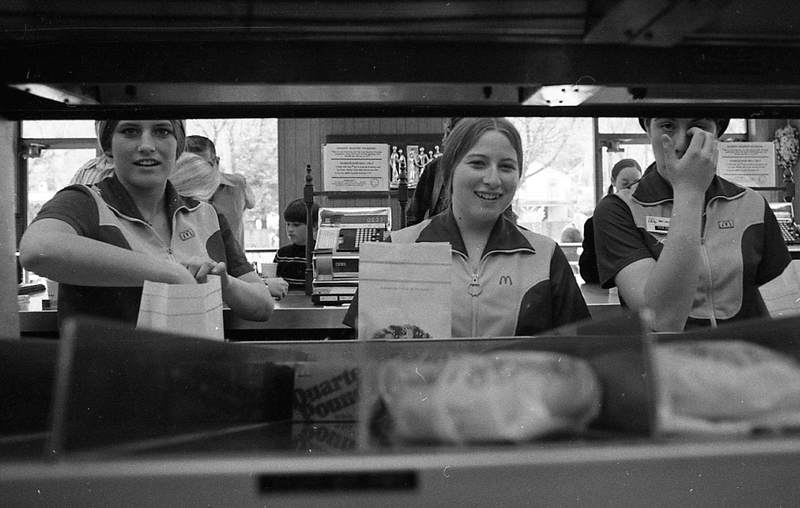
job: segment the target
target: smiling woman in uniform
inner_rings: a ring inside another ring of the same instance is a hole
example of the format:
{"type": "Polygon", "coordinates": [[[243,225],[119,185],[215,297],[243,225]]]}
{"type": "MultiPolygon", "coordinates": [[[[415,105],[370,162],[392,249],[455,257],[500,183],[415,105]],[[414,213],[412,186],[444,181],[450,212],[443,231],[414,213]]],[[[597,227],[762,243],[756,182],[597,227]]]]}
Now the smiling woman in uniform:
{"type": "Polygon", "coordinates": [[[223,300],[237,315],[250,320],[267,320],[274,309],[274,303],[266,287],[247,261],[243,251],[233,239],[228,224],[210,205],[178,194],[168,180],[177,158],[185,149],[185,125],[183,120],[110,120],[100,122],[97,129],[100,145],[115,164],[115,174],[91,186],[73,185],[61,190],[45,205],[23,235],[20,245],[20,261],[26,269],[59,282],[59,322],[70,316],[89,315],[136,323],[143,284],[145,280],[174,284],[204,283],[208,274],[221,276],[223,300]]]}
{"type": "MultiPolygon", "coordinates": [[[[589,318],[590,314],[565,255],[553,240],[518,226],[502,214],[512,202],[520,181],[523,164],[521,138],[515,127],[505,118],[465,118],[460,121],[447,138],[439,169],[444,172],[448,210],[420,223],[392,233],[389,241],[397,243],[432,242],[450,242],[452,257],[452,337],[493,337],[533,335],[561,325],[589,318]]],[[[344,322],[354,327],[358,306],[352,303],[344,322]]]]}

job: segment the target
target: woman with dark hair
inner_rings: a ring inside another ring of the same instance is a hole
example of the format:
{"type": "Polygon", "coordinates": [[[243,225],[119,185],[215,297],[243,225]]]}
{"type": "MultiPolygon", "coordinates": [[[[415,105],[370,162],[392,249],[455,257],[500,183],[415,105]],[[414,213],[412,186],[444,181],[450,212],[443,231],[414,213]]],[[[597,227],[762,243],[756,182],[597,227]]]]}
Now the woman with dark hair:
{"type": "MultiPolygon", "coordinates": [[[[593,220],[590,216],[584,223],[584,231],[582,243],[582,251],[579,257],[579,272],[584,282],[596,284],[600,282],[597,265],[597,257],[594,242],[594,231],[593,220]]],[[[611,173],[611,182],[607,191],[607,195],[613,194],[617,191],[629,188],[641,178],[642,174],[642,170],[638,162],[633,159],[628,158],[618,161],[613,167],[611,173]]]]}
{"type": "Polygon", "coordinates": [[[143,284],[146,280],[174,284],[204,283],[208,274],[220,276],[223,301],[239,316],[252,320],[267,320],[274,309],[274,301],[233,237],[227,222],[210,204],[179,195],[168,179],[186,145],[184,120],[102,120],[97,125],[98,140],[105,153],[114,163],[114,174],[92,186],[72,185],[61,190],[45,204],[20,241],[20,261],[25,268],[59,283],[59,322],[70,316],[87,315],[124,321],[136,325],[143,284]]]}
{"type": "MultiPolygon", "coordinates": [[[[534,335],[567,323],[590,318],[589,312],[565,255],[554,240],[518,226],[504,214],[511,203],[519,185],[523,163],[523,154],[520,136],[513,124],[504,118],[463,118],[448,136],[439,165],[444,181],[446,210],[420,223],[392,233],[389,240],[395,243],[446,242],[451,244],[452,274],[452,337],[493,337],[534,335]]],[[[358,307],[353,303],[344,322],[354,327],[358,307]]]]}
{"type": "MultiPolygon", "coordinates": [[[[443,211],[445,207],[442,191],[444,181],[441,173],[437,170],[439,165],[439,158],[437,157],[427,165],[420,176],[406,212],[407,225],[411,226],[443,211]]],[[[444,133],[442,143],[446,142],[447,137],[462,117],[450,117],[443,123],[444,133]]]]}

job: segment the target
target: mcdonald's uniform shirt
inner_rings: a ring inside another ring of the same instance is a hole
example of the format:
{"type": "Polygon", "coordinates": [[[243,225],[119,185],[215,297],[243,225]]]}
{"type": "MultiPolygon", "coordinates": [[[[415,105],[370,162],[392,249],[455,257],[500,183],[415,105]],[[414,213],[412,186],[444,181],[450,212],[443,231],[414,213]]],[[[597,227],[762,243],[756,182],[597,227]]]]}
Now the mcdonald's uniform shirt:
{"type": "MultiPolygon", "coordinates": [[[[716,323],[767,316],[768,312],[757,288],[779,276],[792,260],[781,234],[776,218],[764,198],[752,189],[746,189],[715,175],[706,193],[702,252],[706,269],[701,273],[693,305],[685,328],[712,326],[712,318],[716,323]]],[[[594,218],[595,243],[601,284],[605,289],[615,286],[614,278],[621,269],[638,260],[648,258],[658,259],[668,232],[668,219],[672,216],[673,190],[652,164],[646,171],[639,183],[630,188],[605,197],[595,209],[594,218]]]]}
{"type": "MultiPolygon", "coordinates": [[[[51,218],[61,220],[71,225],[81,236],[163,259],[176,261],[193,256],[205,255],[218,262],[226,262],[228,275],[238,277],[253,270],[241,248],[235,240],[225,219],[210,204],[179,195],[171,184],[167,181],[167,215],[172,218],[173,233],[170,245],[166,245],[140,214],[132,199],[114,175],[90,187],[82,184],[69,186],[61,190],[44,205],[35,219],[51,218]]],[[[138,316],[142,287],[102,287],[59,284],[58,318],[60,325],[68,316],[89,315],[128,322],[135,325],[138,316]]]]}
{"type": "MultiPolygon", "coordinates": [[[[555,241],[516,225],[504,215],[500,216],[493,228],[483,254],[477,274],[472,272],[461,235],[451,209],[420,223],[392,233],[389,241],[397,243],[445,242],[451,243],[452,264],[452,337],[497,337],[534,335],[562,325],[590,318],[590,314],[567,259],[555,241]],[[469,290],[472,284],[479,284],[480,292],[469,290]]],[[[343,323],[353,327],[359,311],[356,298],[348,310],[343,323]]]]}

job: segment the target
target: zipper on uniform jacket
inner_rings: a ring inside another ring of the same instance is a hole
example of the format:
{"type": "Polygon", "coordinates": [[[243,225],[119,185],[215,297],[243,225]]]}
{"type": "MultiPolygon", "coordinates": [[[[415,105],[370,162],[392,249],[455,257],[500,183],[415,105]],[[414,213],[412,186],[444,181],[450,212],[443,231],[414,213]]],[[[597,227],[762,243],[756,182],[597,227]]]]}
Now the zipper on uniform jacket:
{"type": "Polygon", "coordinates": [[[701,253],[703,260],[704,266],[707,272],[708,278],[707,295],[708,311],[711,327],[717,327],[714,302],[712,271],[707,249],[705,243],[705,238],[707,219],[707,210],[704,208],[701,227],[701,253]]]}
{"type": "Polygon", "coordinates": [[[478,335],[478,314],[477,310],[478,304],[478,297],[482,291],[482,287],[478,279],[478,273],[472,273],[472,280],[468,288],[468,292],[472,297],[471,301],[472,311],[472,336],[475,337],[478,335]]]}

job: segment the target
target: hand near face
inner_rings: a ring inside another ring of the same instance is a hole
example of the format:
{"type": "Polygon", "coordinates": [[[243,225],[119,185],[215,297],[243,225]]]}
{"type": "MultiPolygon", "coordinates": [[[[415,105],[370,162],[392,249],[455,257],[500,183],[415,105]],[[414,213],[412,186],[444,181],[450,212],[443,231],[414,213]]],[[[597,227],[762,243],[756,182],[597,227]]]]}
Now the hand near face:
{"type": "Polygon", "coordinates": [[[689,190],[705,192],[716,172],[718,152],[715,134],[693,126],[687,132],[687,137],[691,137],[685,152],[681,155],[672,137],[666,134],[660,136],[663,152],[663,158],[665,166],[665,177],[672,185],[676,191],[689,190]]]}

